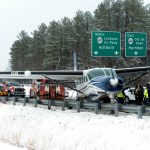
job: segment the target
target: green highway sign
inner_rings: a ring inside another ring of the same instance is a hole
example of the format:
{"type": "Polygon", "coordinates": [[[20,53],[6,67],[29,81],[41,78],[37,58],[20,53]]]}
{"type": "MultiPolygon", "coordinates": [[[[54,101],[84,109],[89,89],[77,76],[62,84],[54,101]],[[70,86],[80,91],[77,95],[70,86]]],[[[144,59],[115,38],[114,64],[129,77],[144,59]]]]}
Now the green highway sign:
{"type": "Polygon", "coordinates": [[[146,33],[140,32],[126,32],[125,35],[125,56],[128,57],[146,57],[147,51],[147,38],[146,33]]]}
{"type": "Polygon", "coordinates": [[[94,56],[113,57],[117,57],[121,55],[121,36],[120,32],[113,32],[99,31],[95,32],[97,31],[91,33],[91,55],[94,56]]]}

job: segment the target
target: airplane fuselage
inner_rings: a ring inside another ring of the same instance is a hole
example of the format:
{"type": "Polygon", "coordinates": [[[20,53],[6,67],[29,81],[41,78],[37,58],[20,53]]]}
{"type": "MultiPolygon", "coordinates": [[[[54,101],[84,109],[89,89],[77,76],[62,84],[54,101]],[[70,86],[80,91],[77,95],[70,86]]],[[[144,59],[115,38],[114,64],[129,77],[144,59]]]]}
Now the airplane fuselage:
{"type": "Polygon", "coordinates": [[[114,69],[108,68],[96,68],[92,69],[86,70],[83,71],[83,75],[76,83],[77,90],[81,91],[81,93],[78,93],[78,96],[79,98],[90,97],[91,101],[96,101],[103,100],[103,97],[106,96],[110,99],[112,99],[114,98],[114,94],[122,90],[123,86],[123,80],[119,77],[117,75],[114,69]]]}

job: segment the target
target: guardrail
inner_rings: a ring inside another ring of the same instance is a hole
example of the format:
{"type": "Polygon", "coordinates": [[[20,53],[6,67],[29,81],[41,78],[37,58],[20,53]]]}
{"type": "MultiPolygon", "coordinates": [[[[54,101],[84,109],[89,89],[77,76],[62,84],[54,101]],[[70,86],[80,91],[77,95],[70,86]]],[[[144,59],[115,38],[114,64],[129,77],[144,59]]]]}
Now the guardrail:
{"type": "Polygon", "coordinates": [[[105,110],[112,111],[114,112],[114,116],[117,117],[119,116],[119,112],[123,112],[136,113],[138,116],[138,118],[142,118],[142,117],[145,113],[150,112],[150,106],[146,106],[142,105],[141,106],[131,105],[124,105],[116,103],[112,104],[103,104],[99,102],[99,103],[90,102],[84,101],[66,100],[41,100],[38,98],[30,98],[24,97],[26,98],[14,97],[0,97],[0,99],[3,103],[7,103],[7,101],[12,101],[12,104],[15,105],[16,105],[16,102],[20,102],[23,103],[23,106],[26,106],[26,103],[30,103],[34,104],[34,107],[36,107],[40,104],[49,106],[48,107],[48,109],[51,109],[52,106],[60,106],[64,112],[66,107],[68,108],[75,109],[76,109],[78,113],[82,110],[88,109],[93,110],[95,114],[98,114],[100,111],[105,110]]]}

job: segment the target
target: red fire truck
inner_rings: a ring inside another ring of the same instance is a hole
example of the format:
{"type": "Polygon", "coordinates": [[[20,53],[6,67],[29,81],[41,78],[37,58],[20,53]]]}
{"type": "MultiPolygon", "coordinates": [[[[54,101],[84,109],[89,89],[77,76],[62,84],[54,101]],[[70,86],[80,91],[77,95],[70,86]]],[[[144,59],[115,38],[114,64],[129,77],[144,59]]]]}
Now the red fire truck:
{"type": "Polygon", "coordinates": [[[41,100],[46,99],[60,100],[64,100],[65,96],[65,87],[61,84],[60,84],[53,82],[49,82],[49,80],[47,79],[41,79],[43,80],[38,80],[38,83],[40,84],[38,84],[34,82],[31,87],[30,93],[30,97],[33,96],[31,97],[36,96],[34,97],[38,96],[39,96],[39,97],[41,100]]]}

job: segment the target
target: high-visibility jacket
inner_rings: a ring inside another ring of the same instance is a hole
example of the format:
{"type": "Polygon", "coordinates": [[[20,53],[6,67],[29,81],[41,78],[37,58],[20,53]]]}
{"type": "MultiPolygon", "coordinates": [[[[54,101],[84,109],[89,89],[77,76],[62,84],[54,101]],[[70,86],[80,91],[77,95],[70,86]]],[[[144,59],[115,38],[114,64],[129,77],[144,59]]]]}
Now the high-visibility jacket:
{"type": "Polygon", "coordinates": [[[125,96],[122,92],[121,90],[120,92],[118,92],[116,96],[120,98],[125,98],[125,96]]]}
{"type": "Polygon", "coordinates": [[[147,87],[144,91],[144,98],[149,98],[148,91],[147,87]]]}

